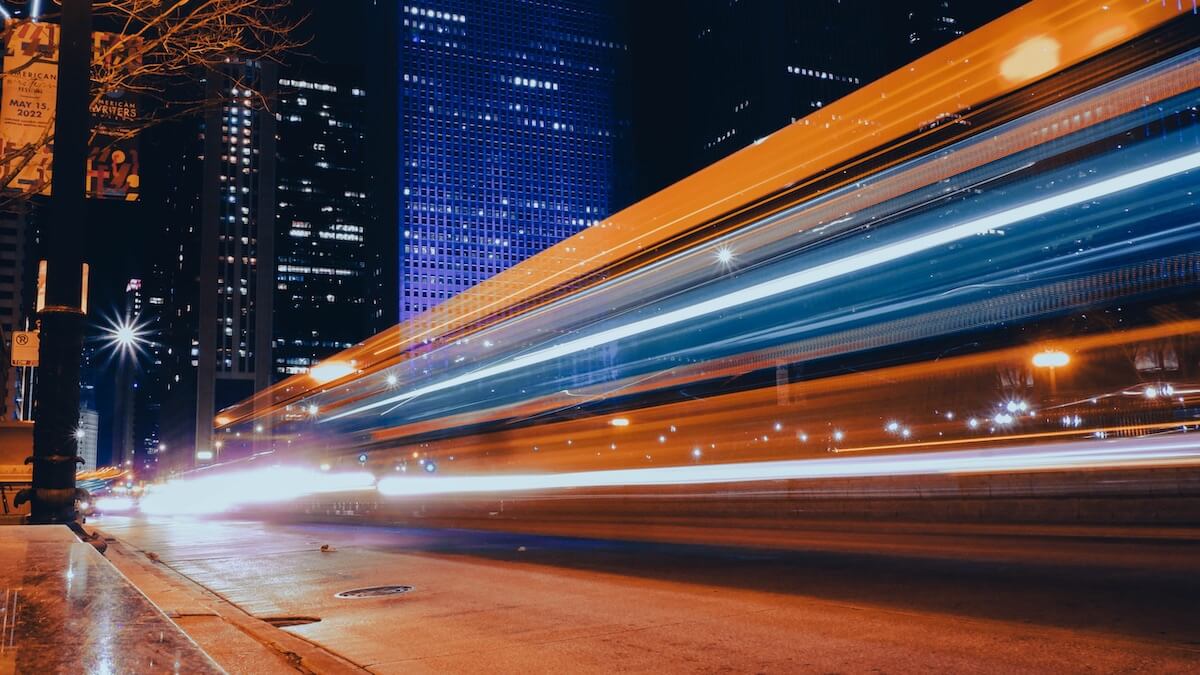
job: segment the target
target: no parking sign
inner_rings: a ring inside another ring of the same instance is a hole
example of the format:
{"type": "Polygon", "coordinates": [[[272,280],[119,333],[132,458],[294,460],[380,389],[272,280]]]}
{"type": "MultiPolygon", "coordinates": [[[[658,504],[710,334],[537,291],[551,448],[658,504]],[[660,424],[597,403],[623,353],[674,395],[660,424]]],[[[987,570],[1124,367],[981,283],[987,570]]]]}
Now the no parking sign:
{"type": "Polygon", "coordinates": [[[39,362],[39,333],[35,331],[14,331],[13,336],[11,354],[11,366],[37,366],[39,362]]]}

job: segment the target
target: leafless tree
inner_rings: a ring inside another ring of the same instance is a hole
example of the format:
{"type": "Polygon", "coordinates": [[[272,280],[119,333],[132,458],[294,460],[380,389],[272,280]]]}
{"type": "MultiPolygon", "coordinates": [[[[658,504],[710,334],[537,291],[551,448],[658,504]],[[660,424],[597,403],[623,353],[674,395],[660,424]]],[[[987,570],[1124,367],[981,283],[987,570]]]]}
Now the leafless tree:
{"type": "MultiPolygon", "coordinates": [[[[150,104],[139,107],[139,117],[122,132],[128,137],[167,119],[196,114],[220,102],[207,99],[204,88],[196,85],[204,78],[215,76],[231,59],[279,60],[282,55],[303,46],[293,37],[301,20],[288,11],[291,0],[93,0],[95,38],[92,74],[92,105],[115,91],[132,92],[150,104]]],[[[53,138],[53,124],[49,124],[38,139],[15,145],[7,143],[0,153],[0,190],[8,201],[25,199],[29,196],[12,188],[19,174],[53,138]]],[[[0,74],[0,84],[29,67],[41,57],[35,55],[0,74]]],[[[17,23],[8,21],[1,34],[6,46],[17,23]]],[[[256,92],[257,105],[267,106],[269,102],[256,92]]],[[[54,13],[47,13],[41,20],[54,23],[54,13]]]]}

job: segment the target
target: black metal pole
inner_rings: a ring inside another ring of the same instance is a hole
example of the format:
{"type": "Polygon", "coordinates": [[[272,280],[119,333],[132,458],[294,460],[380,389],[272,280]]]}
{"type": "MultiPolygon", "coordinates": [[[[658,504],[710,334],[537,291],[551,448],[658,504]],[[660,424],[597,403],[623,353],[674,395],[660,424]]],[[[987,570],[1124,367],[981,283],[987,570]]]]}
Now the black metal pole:
{"type": "Polygon", "coordinates": [[[84,323],[82,289],[82,270],[87,219],[85,187],[85,167],[90,129],[90,83],[92,16],[91,0],[62,0],[61,27],[49,223],[45,233],[46,246],[45,304],[40,313],[39,383],[35,403],[31,521],[39,523],[64,523],[75,521],[75,475],[78,458],[78,443],[75,432],[79,422],[80,372],[84,323]]]}

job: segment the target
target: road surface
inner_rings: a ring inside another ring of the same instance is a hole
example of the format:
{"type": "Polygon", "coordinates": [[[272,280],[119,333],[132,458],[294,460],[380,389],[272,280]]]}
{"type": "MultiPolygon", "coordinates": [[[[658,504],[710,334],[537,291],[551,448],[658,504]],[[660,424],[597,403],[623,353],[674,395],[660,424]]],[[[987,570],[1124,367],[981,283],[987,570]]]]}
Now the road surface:
{"type": "Polygon", "coordinates": [[[158,560],[257,617],[301,616],[321,619],[286,629],[374,672],[584,673],[589,672],[1200,672],[1200,540],[1194,531],[1158,531],[1134,538],[1089,531],[998,530],[991,535],[931,532],[897,526],[815,529],[805,551],[714,548],[467,531],[229,521],[108,517],[91,523],[125,544],[156,555],[158,560]],[[340,599],[340,591],[389,584],[413,586],[408,593],[380,598],[340,599]],[[880,540],[879,553],[869,553],[872,539],[880,540]]]}

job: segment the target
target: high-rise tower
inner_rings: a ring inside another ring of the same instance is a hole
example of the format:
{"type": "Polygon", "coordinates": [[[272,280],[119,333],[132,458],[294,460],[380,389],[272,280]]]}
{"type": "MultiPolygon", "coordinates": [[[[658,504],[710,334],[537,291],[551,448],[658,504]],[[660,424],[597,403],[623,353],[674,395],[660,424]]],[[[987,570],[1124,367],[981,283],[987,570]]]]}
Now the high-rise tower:
{"type": "Polygon", "coordinates": [[[465,289],[595,223],[624,203],[627,180],[619,157],[629,133],[623,86],[629,51],[612,3],[589,0],[553,2],[493,0],[426,0],[416,4],[401,4],[399,14],[399,286],[400,319],[410,319],[465,289]]]}

